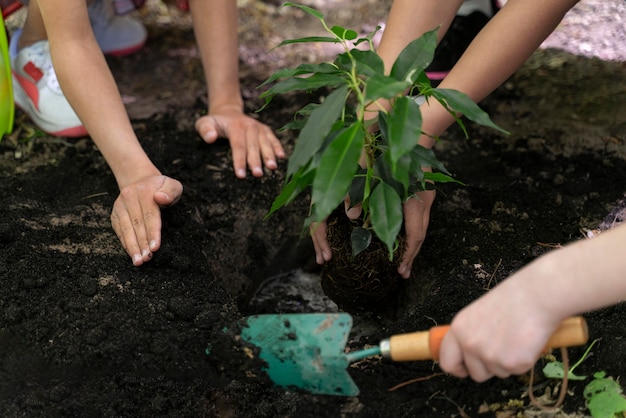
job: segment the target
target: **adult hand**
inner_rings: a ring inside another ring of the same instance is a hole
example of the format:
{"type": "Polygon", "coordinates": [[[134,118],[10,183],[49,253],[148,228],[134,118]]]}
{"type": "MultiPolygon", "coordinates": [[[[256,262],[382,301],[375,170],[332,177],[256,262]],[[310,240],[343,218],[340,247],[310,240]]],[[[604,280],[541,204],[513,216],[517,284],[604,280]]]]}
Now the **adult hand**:
{"type": "Polygon", "coordinates": [[[198,119],[195,124],[196,130],[207,144],[213,143],[221,136],[229,139],[232,151],[234,172],[236,176],[242,179],[246,177],[246,165],[254,177],[262,177],[263,173],[262,160],[266,168],[274,170],[278,167],[277,159],[285,158],[285,152],[280,142],[268,126],[242,113],[238,106],[225,106],[215,109],[211,109],[211,113],[198,119]]]}
{"type": "Polygon", "coordinates": [[[523,373],[531,369],[539,358],[549,338],[559,325],[562,318],[556,316],[538,302],[535,291],[543,291],[528,287],[528,281],[515,278],[519,273],[503,282],[498,286],[459,312],[452,321],[450,329],[442,341],[439,362],[443,370],[458,377],[469,377],[478,382],[482,382],[494,376],[502,378],[523,373]]]}
{"type": "Polygon", "coordinates": [[[131,258],[135,266],[139,266],[151,259],[153,253],[159,249],[161,244],[161,224],[160,208],[173,205],[180,199],[183,189],[182,184],[178,181],[163,175],[156,175],[142,179],[122,188],[119,195],[114,204],[111,216],[111,221],[113,228],[123,247],[131,258]]]}

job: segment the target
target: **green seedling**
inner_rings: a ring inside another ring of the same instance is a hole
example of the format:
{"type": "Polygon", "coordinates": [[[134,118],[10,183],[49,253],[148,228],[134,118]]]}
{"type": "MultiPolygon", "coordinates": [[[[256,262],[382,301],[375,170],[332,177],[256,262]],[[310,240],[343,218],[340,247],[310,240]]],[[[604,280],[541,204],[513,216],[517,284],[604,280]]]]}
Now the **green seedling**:
{"type": "Polygon", "coordinates": [[[433,188],[436,183],[457,182],[431,150],[417,144],[420,135],[430,133],[422,131],[422,115],[416,97],[421,101],[437,101],[449,111],[467,135],[460,114],[475,122],[504,132],[466,95],[456,90],[433,88],[424,71],[432,61],[437,41],[437,28],[411,42],[400,54],[388,74],[380,56],[374,50],[373,37],[380,28],[361,38],[356,31],[337,26],[329,26],[320,12],[304,5],[285,2],[286,6],[296,7],[319,20],[327,35],[285,40],[277,46],[299,43],[332,43],[341,45],[343,51],[333,61],[316,64],[301,64],[295,68],[279,69],[260,86],[272,86],[261,95],[267,106],[276,95],[300,91],[305,93],[324,88],[325,98],[319,103],[310,103],[295,113],[293,121],[283,128],[299,131],[294,151],[290,157],[285,182],[267,216],[293,201],[300,193],[310,189],[311,197],[310,216],[305,220],[304,227],[323,220],[349,196],[351,205],[361,204],[363,223],[352,232],[352,256],[368,247],[373,233],[386,244],[391,259],[403,221],[402,203],[420,191],[433,188]]]}
{"type": "MultiPolygon", "coordinates": [[[[562,362],[556,361],[552,361],[547,364],[543,369],[543,373],[545,377],[559,380],[563,379],[564,375],[564,368],[562,362]]],[[[589,357],[592,347],[600,340],[596,338],[589,346],[578,361],[568,369],[568,379],[574,381],[576,380],[580,381],[585,380],[588,376],[578,376],[573,373],[576,368],[586,359],[589,357]]]]}
{"type": "MultiPolygon", "coordinates": [[[[585,387],[583,394],[586,400],[588,408],[593,418],[607,418],[626,417],[626,398],[624,397],[622,389],[618,382],[611,377],[607,377],[605,372],[598,372],[593,375],[594,379],[585,387]]],[[[556,361],[548,363],[543,369],[544,375],[548,378],[559,379],[563,379],[564,373],[563,363],[556,361]]],[[[600,339],[596,339],[590,344],[581,357],[568,371],[568,379],[574,381],[581,381],[587,379],[587,376],[578,376],[572,372],[585,360],[590,356],[591,349],[600,339]]]]}
{"type": "Polygon", "coordinates": [[[626,417],[626,399],[623,394],[620,384],[611,377],[607,377],[605,373],[601,371],[594,374],[594,379],[585,388],[583,392],[585,398],[587,402],[587,406],[593,418],[605,418],[626,417]]]}

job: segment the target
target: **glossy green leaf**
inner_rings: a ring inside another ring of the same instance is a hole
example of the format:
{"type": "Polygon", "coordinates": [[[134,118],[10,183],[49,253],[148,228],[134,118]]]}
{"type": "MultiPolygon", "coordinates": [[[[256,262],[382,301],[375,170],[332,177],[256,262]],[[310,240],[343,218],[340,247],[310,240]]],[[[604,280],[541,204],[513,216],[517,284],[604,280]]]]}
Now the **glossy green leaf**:
{"type": "Polygon", "coordinates": [[[388,123],[388,113],[381,111],[379,111],[377,120],[379,132],[378,133],[379,138],[385,143],[389,142],[388,141],[387,134],[389,132],[388,123]]]}
{"type": "Polygon", "coordinates": [[[290,2],[286,2],[282,5],[285,7],[289,6],[298,8],[311,15],[322,21],[323,21],[324,17],[324,15],[317,10],[307,6],[300,4],[290,2]]]}
{"type": "Polygon", "coordinates": [[[365,42],[372,43],[373,39],[376,35],[382,28],[382,26],[378,25],[364,38],[361,38],[356,41],[358,42],[355,42],[355,45],[359,45],[360,43],[365,42]]]}
{"type": "Polygon", "coordinates": [[[291,44],[304,43],[340,43],[341,41],[340,39],[332,37],[316,36],[312,36],[310,37],[306,37],[287,40],[283,41],[276,46],[276,48],[291,44]]]}
{"type": "Polygon", "coordinates": [[[376,234],[385,244],[389,251],[392,256],[396,239],[401,228],[403,219],[402,206],[402,201],[394,189],[385,183],[381,182],[373,189],[370,199],[370,211],[373,230],[376,234]]]}
{"type": "Polygon", "coordinates": [[[432,84],[430,79],[426,73],[423,71],[418,74],[417,78],[414,82],[414,85],[417,86],[417,91],[412,92],[411,96],[421,94],[424,92],[429,92],[432,88],[432,84]]]}
{"type": "Polygon", "coordinates": [[[422,120],[421,112],[417,103],[409,97],[404,96],[395,100],[394,105],[388,115],[386,128],[387,130],[386,136],[389,149],[390,157],[389,161],[392,165],[403,156],[412,151],[416,146],[421,134],[422,120]]]}
{"type": "Polygon", "coordinates": [[[329,74],[338,73],[339,71],[335,65],[325,62],[326,63],[314,64],[302,64],[295,68],[287,68],[276,71],[258,87],[262,87],[278,80],[292,77],[300,75],[313,74],[329,74]]]}
{"type": "Polygon", "coordinates": [[[495,124],[485,112],[466,94],[456,90],[436,88],[432,90],[432,95],[441,103],[452,111],[459,112],[469,119],[481,125],[493,128],[508,135],[509,132],[495,124]]]}
{"type": "Polygon", "coordinates": [[[353,206],[357,204],[362,202],[365,194],[365,189],[367,178],[367,169],[361,168],[357,171],[358,174],[354,177],[350,186],[348,194],[350,199],[350,205],[353,206]]]}
{"type": "Polygon", "coordinates": [[[303,167],[300,172],[293,176],[292,179],[283,186],[279,195],[274,200],[269,211],[265,217],[266,219],[277,210],[290,203],[301,193],[311,185],[315,174],[315,170],[312,170],[307,167],[303,167]]]}
{"type": "Polygon", "coordinates": [[[331,32],[341,39],[350,41],[356,39],[358,35],[356,31],[339,26],[334,26],[331,28],[331,32]]]}
{"type": "Polygon", "coordinates": [[[424,172],[424,179],[427,181],[431,181],[437,183],[448,183],[453,182],[458,184],[465,185],[464,183],[456,179],[449,175],[443,173],[437,172],[424,172]]]}
{"type": "Polygon", "coordinates": [[[406,89],[411,85],[406,82],[399,81],[384,75],[376,74],[367,79],[365,90],[365,102],[370,102],[381,98],[390,99],[404,93],[406,89]]]}
{"type": "Polygon", "coordinates": [[[410,178],[410,174],[409,170],[411,166],[411,161],[408,155],[403,157],[392,165],[389,161],[389,153],[386,152],[378,156],[374,165],[374,174],[387,184],[393,188],[399,196],[406,197],[410,178]]]}
{"type": "Polygon", "coordinates": [[[351,233],[351,241],[352,257],[356,257],[360,253],[366,249],[367,249],[371,242],[372,238],[372,231],[368,230],[361,227],[355,227],[351,233]]]}
{"type": "Polygon", "coordinates": [[[342,76],[338,74],[332,74],[324,73],[322,74],[316,74],[306,77],[294,77],[283,80],[277,83],[259,96],[262,98],[270,98],[278,94],[282,94],[295,91],[310,90],[314,90],[323,87],[336,87],[346,83],[346,79],[342,76]]]}
{"type": "Polygon", "coordinates": [[[309,118],[306,124],[301,131],[296,143],[294,151],[289,160],[287,172],[287,176],[289,177],[307,163],[316,153],[321,147],[326,136],[330,133],[333,126],[339,118],[343,110],[347,96],[348,88],[344,86],[332,92],[321,105],[314,109],[309,118]]]}
{"type": "Polygon", "coordinates": [[[354,49],[348,53],[343,53],[338,55],[334,62],[334,64],[342,70],[348,72],[352,71],[354,65],[356,65],[356,71],[357,73],[366,77],[371,77],[375,75],[384,73],[384,64],[381,58],[373,51],[368,50],[364,51],[354,49]]]}
{"type": "Polygon", "coordinates": [[[318,103],[309,103],[296,112],[294,116],[294,120],[282,126],[277,130],[280,132],[287,130],[300,130],[303,128],[314,109],[321,105],[318,103]]]}
{"type": "Polygon", "coordinates": [[[353,177],[359,168],[358,163],[363,145],[364,131],[359,123],[354,123],[341,132],[324,151],[313,182],[312,197],[315,207],[314,217],[318,220],[326,218],[343,200],[347,193],[352,182],[353,177]]]}
{"type": "Polygon", "coordinates": [[[424,34],[407,45],[399,55],[394,64],[389,75],[399,81],[407,81],[410,85],[414,84],[421,72],[429,66],[433,59],[435,50],[437,43],[437,34],[438,28],[424,34]]]}
{"type": "Polygon", "coordinates": [[[443,164],[437,159],[433,150],[424,147],[418,144],[411,150],[411,154],[412,164],[411,171],[416,171],[420,170],[424,167],[430,167],[435,170],[442,172],[446,174],[450,174],[443,164]]]}
{"type": "Polygon", "coordinates": [[[395,164],[389,164],[392,169],[391,173],[394,180],[402,186],[401,190],[398,194],[406,199],[407,195],[408,189],[412,177],[410,173],[411,161],[410,157],[407,153],[393,163],[395,164]]]}

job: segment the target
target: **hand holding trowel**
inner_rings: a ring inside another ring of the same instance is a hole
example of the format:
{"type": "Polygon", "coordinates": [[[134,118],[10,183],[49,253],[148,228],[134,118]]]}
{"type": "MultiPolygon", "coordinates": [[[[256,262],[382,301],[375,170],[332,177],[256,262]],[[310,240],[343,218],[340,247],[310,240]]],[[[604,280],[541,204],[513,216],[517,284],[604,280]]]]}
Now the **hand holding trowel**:
{"type": "MultiPolygon", "coordinates": [[[[354,396],[359,394],[358,388],[346,370],[350,363],[372,356],[381,355],[395,361],[438,360],[440,344],[450,326],[438,326],[425,331],[396,335],[382,341],[376,347],[345,354],[344,349],[352,324],[352,318],[348,313],[326,314],[276,314],[260,315],[248,317],[243,325],[241,335],[243,340],[259,348],[259,356],[266,364],[266,373],[276,385],[287,388],[299,388],[315,394],[354,396]]],[[[552,348],[584,345],[588,339],[588,330],[585,320],[581,317],[574,317],[565,320],[548,341],[547,348],[552,348]]]]}

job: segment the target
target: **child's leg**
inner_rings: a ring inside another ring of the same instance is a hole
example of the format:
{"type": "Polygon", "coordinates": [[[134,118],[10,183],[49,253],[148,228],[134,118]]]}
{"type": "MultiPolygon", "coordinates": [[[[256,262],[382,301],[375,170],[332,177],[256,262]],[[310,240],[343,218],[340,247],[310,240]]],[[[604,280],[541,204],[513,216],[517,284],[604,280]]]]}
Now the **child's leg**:
{"type": "Polygon", "coordinates": [[[23,29],[12,34],[10,44],[10,49],[14,98],[15,104],[28,114],[35,124],[42,130],[50,134],[60,136],[86,136],[87,132],[82,123],[61,91],[52,63],[45,27],[37,2],[32,1],[28,6],[28,10],[23,29]]]}
{"type": "Polygon", "coordinates": [[[27,5],[27,14],[17,45],[18,51],[39,41],[47,40],[47,36],[44,23],[38,6],[36,2],[29,2],[27,5]]]}
{"type": "MultiPolygon", "coordinates": [[[[97,41],[104,53],[117,56],[128,55],[137,51],[143,47],[147,38],[147,31],[143,24],[137,19],[124,13],[128,13],[144,2],[127,0],[123,2],[119,0],[87,0],[90,21],[97,41]],[[117,12],[117,7],[120,7],[120,13],[117,12]]],[[[44,25],[35,3],[27,0],[21,0],[28,7],[27,18],[23,28],[18,48],[30,45],[38,41],[47,39],[44,25]]]]}
{"type": "Polygon", "coordinates": [[[127,13],[134,10],[135,5],[133,1],[95,0],[88,7],[90,21],[97,41],[100,47],[105,54],[120,56],[128,55],[137,51],[143,47],[147,39],[147,31],[143,24],[137,19],[130,15],[117,13],[127,13]]]}

